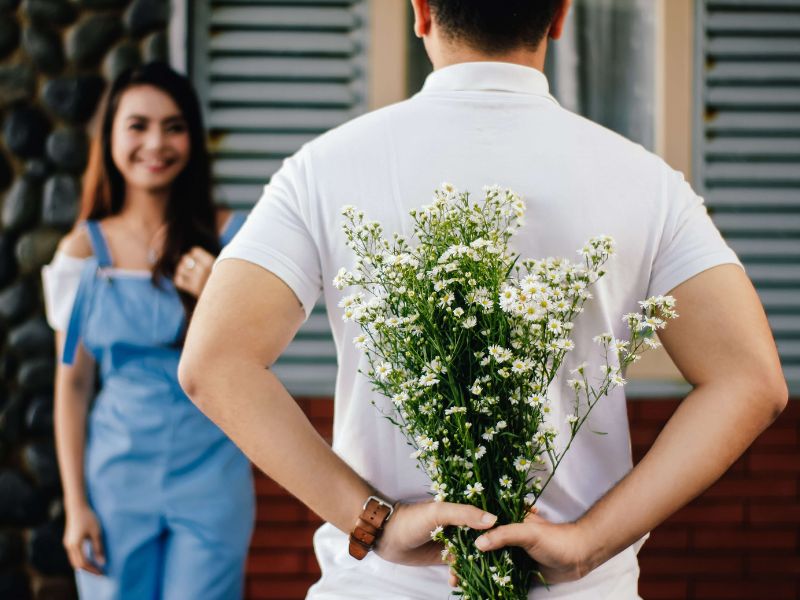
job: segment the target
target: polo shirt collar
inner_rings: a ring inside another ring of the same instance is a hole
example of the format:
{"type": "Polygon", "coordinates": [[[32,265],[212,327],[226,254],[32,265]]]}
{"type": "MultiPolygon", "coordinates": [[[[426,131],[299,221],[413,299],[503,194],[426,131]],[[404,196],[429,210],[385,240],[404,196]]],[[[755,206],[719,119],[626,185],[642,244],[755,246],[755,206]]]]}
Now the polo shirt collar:
{"type": "Polygon", "coordinates": [[[548,82],[545,74],[534,68],[503,62],[468,62],[451,65],[434,71],[426,79],[421,92],[476,91],[493,91],[508,92],[543,96],[555,102],[554,98],[550,95],[548,82]]]}

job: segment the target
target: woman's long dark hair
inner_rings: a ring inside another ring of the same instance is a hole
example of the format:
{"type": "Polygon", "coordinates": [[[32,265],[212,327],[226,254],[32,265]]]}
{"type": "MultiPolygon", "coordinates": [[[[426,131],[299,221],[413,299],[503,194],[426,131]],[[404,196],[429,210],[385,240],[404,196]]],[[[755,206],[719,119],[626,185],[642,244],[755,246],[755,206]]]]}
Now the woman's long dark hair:
{"type": "MultiPolygon", "coordinates": [[[[125,180],[112,160],[111,143],[112,127],[122,93],[135,86],[150,85],[169,95],[179,108],[186,123],[190,138],[190,156],[187,164],[172,183],[165,215],[167,231],[162,253],[152,270],[154,285],[163,277],[173,279],[180,257],[194,246],[200,246],[216,257],[221,249],[216,226],[216,212],[212,197],[210,161],[198,98],[189,80],[163,63],[154,62],[126,70],[113,82],[103,106],[99,133],[94,139],[88,167],[84,178],[82,199],[78,222],[86,220],[98,220],[121,212],[125,198],[125,180]]],[[[178,291],[189,322],[197,300],[188,293],[178,291]]]]}

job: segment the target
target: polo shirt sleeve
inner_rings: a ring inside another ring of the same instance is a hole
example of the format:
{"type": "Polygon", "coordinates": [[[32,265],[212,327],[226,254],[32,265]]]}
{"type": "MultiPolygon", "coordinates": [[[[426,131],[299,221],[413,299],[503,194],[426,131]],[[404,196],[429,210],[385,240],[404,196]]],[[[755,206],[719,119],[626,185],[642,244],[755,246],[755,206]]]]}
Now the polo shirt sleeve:
{"type": "Polygon", "coordinates": [[[220,254],[216,263],[233,258],[248,261],[273,273],[290,287],[302,305],[307,319],[322,291],[321,268],[318,247],[308,226],[308,175],[302,150],[285,161],[282,167],[265,187],[261,197],[238,232],[220,254]]]}
{"type": "Polygon", "coordinates": [[[703,198],[697,195],[685,180],[682,174],[665,166],[664,185],[664,195],[666,219],[651,273],[648,296],[666,294],[682,283],[703,271],[722,264],[736,264],[742,266],[734,251],[728,246],[708,214],[703,198]]]}

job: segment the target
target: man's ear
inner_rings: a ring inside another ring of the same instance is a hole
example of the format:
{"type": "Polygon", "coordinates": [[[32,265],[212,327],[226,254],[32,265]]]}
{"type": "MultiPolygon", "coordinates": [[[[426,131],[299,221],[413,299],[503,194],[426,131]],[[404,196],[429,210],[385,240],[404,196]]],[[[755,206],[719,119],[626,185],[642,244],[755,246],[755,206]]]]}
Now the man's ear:
{"type": "Polygon", "coordinates": [[[412,7],[414,15],[414,33],[418,38],[422,38],[430,32],[431,26],[431,12],[428,0],[411,0],[412,7]]]}
{"type": "Polygon", "coordinates": [[[560,5],[555,14],[548,33],[548,37],[555,40],[559,39],[562,35],[564,26],[572,1],[570,0],[562,0],[560,5]]]}

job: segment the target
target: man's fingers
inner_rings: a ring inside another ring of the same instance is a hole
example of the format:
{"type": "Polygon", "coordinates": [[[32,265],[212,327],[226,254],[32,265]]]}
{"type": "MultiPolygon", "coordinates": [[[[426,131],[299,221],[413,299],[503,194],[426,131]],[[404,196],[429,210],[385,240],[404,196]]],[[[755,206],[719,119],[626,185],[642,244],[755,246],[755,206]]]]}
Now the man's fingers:
{"type": "Polygon", "coordinates": [[[434,512],[435,525],[448,526],[446,525],[465,526],[475,529],[487,529],[493,526],[498,518],[494,515],[474,506],[454,503],[441,502],[431,504],[435,507],[434,512]]]}
{"type": "Polygon", "coordinates": [[[532,545],[534,541],[533,536],[534,528],[528,523],[516,523],[498,527],[489,532],[485,533],[476,540],[475,544],[478,549],[482,551],[487,551],[509,546],[515,546],[528,547],[532,545]]]}
{"type": "Polygon", "coordinates": [[[458,587],[459,583],[459,581],[456,572],[451,568],[449,572],[449,580],[448,582],[450,586],[454,588],[458,587]]]}
{"type": "Polygon", "coordinates": [[[548,522],[547,520],[538,514],[538,510],[536,507],[532,507],[526,515],[524,519],[524,523],[544,523],[548,522]]]}

